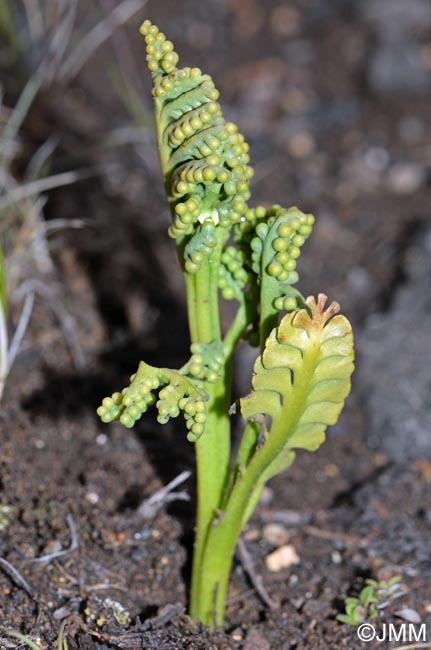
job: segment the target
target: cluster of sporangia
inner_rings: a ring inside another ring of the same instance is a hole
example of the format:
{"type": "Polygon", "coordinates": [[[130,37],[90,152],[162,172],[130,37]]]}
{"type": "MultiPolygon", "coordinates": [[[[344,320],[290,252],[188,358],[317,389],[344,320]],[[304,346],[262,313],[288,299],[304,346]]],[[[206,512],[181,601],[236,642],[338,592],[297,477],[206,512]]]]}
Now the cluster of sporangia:
{"type": "Polygon", "coordinates": [[[163,424],[171,418],[177,417],[182,410],[188,430],[188,439],[193,442],[202,435],[206,418],[205,397],[196,385],[187,377],[174,370],[153,367],[141,361],[137,372],[130,377],[130,385],[120,393],[115,393],[110,397],[105,397],[97,411],[103,422],[109,422],[119,419],[122,424],[129,428],[155,403],[158,412],[157,421],[163,424]],[[154,396],[154,391],[158,391],[158,399],[154,396]]]}
{"type": "MultiPolygon", "coordinates": [[[[195,275],[220,241],[226,243],[220,259],[218,283],[223,298],[229,300],[241,297],[242,292],[249,299],[258,292],[263,273],[277,281],[273,302],[274,309],[292,311],[297,308],[297,301],[289,287],[297,281],[295,270],[300,248],[311,231],[314,218],[295,209],[285,210],[279,206],[249,208],[247,202],[250,197],[249,184],[253,171],[249,164],[248,146],[235,124],[225,121],[217,100],[219,95],[211,78],[196,68],[177,68],[178,58],[171,42],[147,19],[140,28],[146,42],[148,66],[153,75],[153,92],[160,153],[166,189],[174,218],[168,233],[176,242],[182,252],[184,271],[195,275]],[[276,226],[276,236],[267,237],[272,226],[276,226]],[[228,243],[230,232],[235,246],[228,243]],[[270,255],[263,253],[270,244],[270,255]]],[[[97,411],[105,423],[118,418],[128,428],[155,402],[159,421],[164,422],[183,411],[189,431],[189,439],[196,439],[204,432],[205,416],[205,395],[202,382],[216,382],[224,361],[222,350],[193,344],[191,360],[179,371],[157,369],[141,364],[129,387],[105,399],[97,411]],[[163,382],[160,373],[165,373],[163,382]]]]}
{"type": "MultiPolygon", "coordinates": [[[[224,121],[220,106],[217,102],[219,95],[211,78],[198,68],[175,68],[179,57],[173,50],[173,44],[149,21],[145,21],[141,27],[146,43],[148,65],[153,74],[153,93],[155,101],[156,119],[166,154],[162,162],[168,191],[173,207],[173,223],[169,230],[170,236],[180,241],[186,236],[197,233],[207,219],[210,224],[228,227],[233,223],[238,223],[247,209],[246,201],[250,198],[248,182],[254,172],[249,164],[248,146],[235,124],[224,121]]],[[[192,258],[192,251],[188,250],[185,258],[192,260],[196,267],[188,266],[188,273],[196,272],[200,266],[199,257],[192,258]]],[[[210,251],[199,251],[205,255],[210,251]]]]}

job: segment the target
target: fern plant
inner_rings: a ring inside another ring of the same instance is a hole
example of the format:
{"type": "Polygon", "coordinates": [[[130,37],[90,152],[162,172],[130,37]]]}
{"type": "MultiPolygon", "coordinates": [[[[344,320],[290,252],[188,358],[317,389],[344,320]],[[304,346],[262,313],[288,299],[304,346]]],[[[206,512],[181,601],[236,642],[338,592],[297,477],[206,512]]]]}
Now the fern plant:
{"type": "Polygon", "coordinates": [[[171,42],[147,19],[140,28],[146,42],[148,66],[152,74],[157,139],[166,192],[173,218],[169,234],[175,241],[186,287],[191,357],[180,370],[151,367],[142,360],[128,387],[104,399],[97,412],[105,423],[116,419],[129,428],[154,404],[161,424],[182,414],[190,441],[195,445],[197,468],[197,516],[189,615],[209,625],[222,625],[229,577],[236,541],[256,505],[266,481],[291,466],[297,449],[316,450],[324,440],[326,427],[335,423],[350,389],[350,377],[353,370],[353,339],[351,327],[335,302],[326,307],[326,295],[304,299],[296,287],[298,276],[296,266],[300,249],[311,232],[314,218],[295,208],[249,206],[249,182],[254,170],[249,165],[248,145],[234,124],[225,120],[212,79],[197,68],[178,68],[178,57],[171,42]],[[250,394],[231,404],[232,354],[241,339],[259,347],[250,394]],[[231,458],[231,414],[238,408],[245,424],[236,458],[231,458]],[[235,301],[238,309],[226,332],[222,332],[219,313],[220,299],[235,301]]]}

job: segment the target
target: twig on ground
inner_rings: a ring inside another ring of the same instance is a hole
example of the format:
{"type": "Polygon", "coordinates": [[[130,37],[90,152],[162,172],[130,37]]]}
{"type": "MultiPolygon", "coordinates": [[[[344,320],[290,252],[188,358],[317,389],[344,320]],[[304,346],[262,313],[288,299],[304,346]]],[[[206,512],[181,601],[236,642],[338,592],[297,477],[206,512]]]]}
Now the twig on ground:
{"type": "Polygon", "coordinates": [[[32,599],[37,601],[37,598],[35,592],[31,586],[26,580],[10,562],[5,559],[0,557],[0,567],[2,567],[5,573],[12,579],[15,584],[23,589],[32,599]]]}
{"type": "Polygon", "coordinates": [[[265,605],[270,609],[274,609],[278,606],[276,602],[272,600],[265,588],[262,581],[262,577],[256,573],[253,564],[252,559],[246,547],[244,540],[240,537],[238,541],[237,548],[239,558],[244,569],[257,594],[265,605]]]}
{"type": "Polygon", "coordinates": [[[260,514],[261,523],[273,523],[275,522],[280,523],[287,527],[292,527],[297,528],[309,523],[311,519],[311,513],[307,512],[302,512],[294,510],[280,510],[264,509],[260,514]]]}
{"type": "Polygon", "coordinates": [[[129,593],[130,588],[120,584],[112,583],[100,583],[92,585],[83,585],[83,588],[86,593],[91,593],[92,591],[109,590],[115,590],[120,591],[125,593],[129,593]]]}
{"type": "Polygon", "coordinates": [[[157,514],[164,504],[177,500],[188,501],[190,498],[186,492],[172,492],[177,486],[184,482],[190,477],[191,473],[190,471],[183,471],[169,483],[156,492],[150,497],[142,502],[136,512],[136,516],[143,519],[152,519],[157,514]]]}
{"type": "Polygon", "coordinates": [[[139,627],[139,631],[134,634],[147,630],[161,627],[165,625],[173,620],[185,611],[183,605],[176,603],[178,604],[168,604],[160,608],[159,612],[156,616],[151,618],[143,623],[139,627]]]}
{"type": "Polygon", "coordinates": [[[327,541],[341,542],[348,546],[357,546],[364,547],[368,545],[368,541],[367,539],[354,536],[343,533],[323,529],[313,526],[309,525],[305,525],[302,530],[308,535],[322,539],[329,540],[327,541]]]}
{"type": "Polygon", "coordinates": [[[46,563],[58,558],[69,554],[78,548],[79,543],[78,538],[76,526],[73,517],[67,514],[66,519],[70,532],[71,541],[69,547],[53,553],[44,555],[37,558],[33,558],[29,560],[29,562],[36,563],[46,563]]]}

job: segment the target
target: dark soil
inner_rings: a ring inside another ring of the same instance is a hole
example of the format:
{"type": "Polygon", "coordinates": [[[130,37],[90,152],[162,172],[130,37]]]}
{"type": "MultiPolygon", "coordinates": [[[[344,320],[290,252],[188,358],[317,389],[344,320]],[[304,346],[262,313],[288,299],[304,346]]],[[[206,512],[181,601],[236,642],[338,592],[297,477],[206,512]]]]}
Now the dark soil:
{"type": "MultiPolygon", "coordinates": [[[[8,629],[30,635],[43,648],[53,648],[63,620],[70,650],[123,649],[353,650],[374,645],[359,642],[354,628],[336,622],[346,596],[360,592],[366,578],[401,576],[405,596],[388,605],[380,622],[400,624],[399,610],[411,608],[431,630],[430,532],[431,443],[419,423],[429,423],[429,376],[421,366],[417,399],[410,407],[396,379],[404,373],[402,338],[426,341],[424,325],[430,314],[429,297],[423,296],[427,260],[412,272],[411,259],[424,259],[431,200],[426,188],[425,153],[428,96],[420,78],[406,73],[393,61],[390,32],[391,14],[384,14],[382,2],[261,2],[251,0],[149,4],[147,13],[174,41],[185,65],[198,63],[215,77],[227,115],[239,123],[249,142],[256,171],[253,202],[294,203],[317,214],[316,229],[300,260],[301,288],[305,294],[323,291],[339,301],[354,325],[359,353],[353,391],[341,420],[317,454],[301,453],[289,474],[272,480],[243,537],[254,566],[275,606],[270,610],[253,588],[243,562],[236,558],[230,587],[225,630],[211,634],[186,616],[193,519],[193,480],[184,484],[192,502],[176,502],[143,520],[137,506],[183,470],[193,470],[193,448],[175,424],[161,428],[150,414],[133,430],[102,425],[94,413],[102,397],[122,386],[141,358],[158,365],[181,366],[189,352],[181,281],[166,230],[168,221],[151,129],[143,130],[144,143],[129,144],[112,152],[103,145],[103,134],[127,122],[100,74],[103,57],[93,59],[75,88],[55,88],[37,104],[38,130],[61,136],[63,165],[116,162],[107,175],[51,194],[46,217],[84,218],[86,228],[57,235],[51,241],[56,275],[49,280],[75,322],[72,342],[44,300],[38,300],[24,345],[7,382],[0,419],[0,555],[8,564],[0,564],[0,622],[8,629]],[[407,403],[410,431],[393,419],[390,398],[370,399],[382,384],[381,366],[367,361],[368,335],[376,317],[384,324],[384,340],[400,340],[400,351],[384,361],[386,387],[393,377],[392,400],[407,403]],[[276,522],[284,528],[285,540],[295,548],[301,562],[273,574],[263,561],[278,545],[268,540],[267,526],[276,522]],[[422,310],[412,325],[399,319],[400,294],[416,295],[422,310]],[[73,340],[79,341],[84,362],[80,362],[73,340]]],[[[421,1],[411,0],[411,12],[401,13],[399,42],[414,55],[419,47],[426,73],[428,62],[421,1]]],[[[244,351],[237,358],[237,392],[247,390],[250,362],[254,356],[244,351]]],[[[143,61],[143,47],[133,24],[127,37],[143,61]]],[[[15,648],[18,642],[2,634],[0,648],[15,648]]]]}

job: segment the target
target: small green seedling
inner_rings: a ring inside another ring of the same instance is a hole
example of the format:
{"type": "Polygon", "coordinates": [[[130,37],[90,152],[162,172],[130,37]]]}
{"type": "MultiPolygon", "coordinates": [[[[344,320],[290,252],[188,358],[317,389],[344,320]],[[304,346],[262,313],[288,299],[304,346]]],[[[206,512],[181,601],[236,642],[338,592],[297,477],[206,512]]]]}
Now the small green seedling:
{"type": "Polygon", "coordinates": [[[29,637],[20,633],[13,631],[5,631],[4,634],[8,637],[15,639],[21,643],[25,645],[32,650],[41,650],[40,646],[36,643],[29,637]]]}
{"type": "Polygon", "coordinates": [[[378,581],[371,579],[366,579],[366,586],[361,591],[358,597],[347,597],[345,600],[345,614],[340,614],[336,618],[339,622],[354,626],[358,625],[366,621],[370,621],[378,617],[380,611],[386,608],[389,603],[404,593],[401,589],[400,582],[401,576],[395,576],[386,581],[378,581]]]}
{"type": "Polygon", "coordinates": [[[157,139],[166,192],[173,218],[169,234],[175,241],[186,288],[191,357],[180,370],[152,367],[142,360],[128,387],[104,399],[97,412],[104,422],[118,420],[129,428],[154,404],[160,424],[183,414],[189,441],[195,445],[197,465],[197,516],[189,615],[211,626],[222,625],[229,577],[235,545],[257,503],[267,480],[288,468],[294,460],[296,449],[316,450],[324,441],[326,428],[336,422],[348,394],[353,366],[353,337],[351,327],[335,302],[326,307],[326,295],[304,299],[295,286],[298,280],[296,267],[301,248],[311,232],[314,218],[295,207],[249,207],[251,170],[247,144],[235,125],[224,119],[213,80],[197,68],[177,68],[178,58],[171,42],[147,19],[140,28],[146,42],[148,67],[152,73],[157,139]],[[231,394],[233,353],[241,339],[260,348],[254,367],[251,393],[234,401],[231,394]],[[236,457],[231,457],[231,415],[239,410],[245,424],[236,457]],[[219,310],[220,298],[237,303],[236,312],[229,326],[222,332],[219,310]]]}

